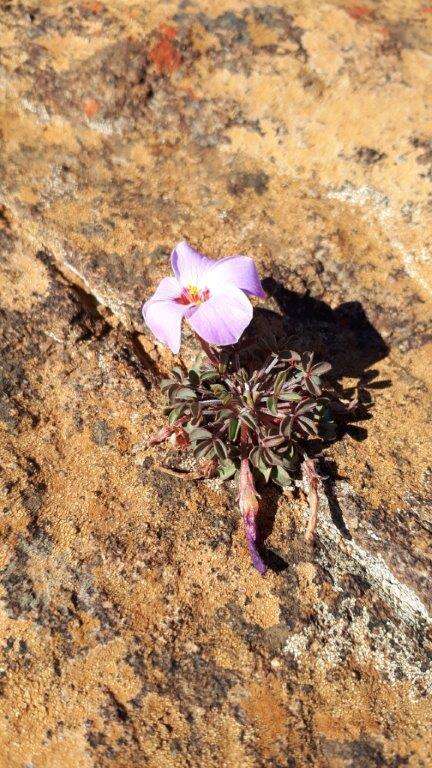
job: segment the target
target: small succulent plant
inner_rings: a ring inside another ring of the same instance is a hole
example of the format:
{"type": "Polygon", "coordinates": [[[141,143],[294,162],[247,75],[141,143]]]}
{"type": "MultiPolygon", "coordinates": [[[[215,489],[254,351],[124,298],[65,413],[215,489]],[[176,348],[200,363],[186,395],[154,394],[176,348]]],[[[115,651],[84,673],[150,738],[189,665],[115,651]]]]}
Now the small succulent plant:
{"type": "Polygon", "coordinates": [[[214,366],[200,358],[188,372],[176,366],[172,378],[161,381],[162,391],[166,393],[169,403],[166,409],[169,423],[174,430],[180,427],[186,432],[195,458],[201,461],[215,460],[215,468],[222,479],[229,479],[239,467],[239,460],[246,457],[258,475],[267,482],[271,479],[284,488],[293,486],[293,477],[304,457],[306,441],[331,438],[335,430],[328,399],[323,392],[322,377],[332,367],[326,363],[314,363],[312,354],[299,355],[296,351],[271,355],[262,367],[251,374],[244,368],[232,371],[225,365],[214,366]]]}
{"type": "MultiPolygon", "coordinates": [[[[315,363],[312,354],[300,355],[292,350],[285,353],[271,355],[260,368],[250,373],[244,368],[233,370],[225,363],[213,365],[201,355],[189,371],[175,366],[172,378],[162,380],[161,387],[168,400],[166,411],[169,425],[151,441],[156,444],[172,435],[176,444],[182,447],[189,446],[201,468],[204,476],[218,475],[224,481],[238,474],[240,490],[240,506],[247,524],[248,510],[244,498],[249,488],[250,502],[255,509],[253,519],[258,513],[253,476],[265,482],[273,481],[284,489],[294,489],[295,479],[301,469],[306,473],[310,485],[316,473],[315,464],[308,456],[312,441],[316,445],[335,436],[335,428],[330,405],[331,399],[323,388],[322,377],[331,369],[328,363],[315,363]]],[[[257,529],[255,524],[247,533],[253,561],[258,570],[264,572],[265,566],[258,552],[257,529]]]]}
{"type": "Polygon", "coordinates": [[[315,361],[312,353],[299,354],[290,350],[271,354],[258,366],[251,355],[241,355],[235,345],[253,315],[246,294],[264,295],[253,260],[238,256],[215,262],[197,253],[183,242],[173,252],[172,261],[175,278],[165,278],[154,295],[143,307],[144,318],[157,337],[177,352],[180,345],[181,321],[183,317],[191,324],[204,350],[189,370],[180,366],[173,367],[172,377],[162,380],[161,387],[167,398],[166,414],[169,423],[148,442],[153,446],[170,438],[179,447],[191,449],[204,477],[217,476],[224,481],[237,475],[239,487],[239,506],[243,516],[247,541],[254,566],[262,575],[267,569],[261,553],[257,521],[259,505],[255,479],[265,482],[273,481],[284,489],[293,489],[296,477],[301,473],[309,491],[310,518],[305,538],[312,541],[316,525],[318,502],[318,477],[315,456],[323,442],[334,438],[335,428],[332,416],[332,392],[323,385],[323,378],[332,367],[327,363],[315,361]],[[227,302],[238,294],[238,305],[227,302]]]}

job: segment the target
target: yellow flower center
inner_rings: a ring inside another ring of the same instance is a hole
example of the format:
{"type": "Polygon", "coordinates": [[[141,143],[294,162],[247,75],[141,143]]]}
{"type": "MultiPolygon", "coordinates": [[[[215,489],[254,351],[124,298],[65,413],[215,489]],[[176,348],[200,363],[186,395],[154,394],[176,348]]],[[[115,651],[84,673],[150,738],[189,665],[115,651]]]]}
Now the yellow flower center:
{"type": "Polygon", "coordinates": [[[201,290],[196,286],[190,285],[183,289],[182,293],[176,300],[176,302],[181,304],[190,305],[188,304],[198,305],[207,300],[210,296],[208,289],[201,290]]]}

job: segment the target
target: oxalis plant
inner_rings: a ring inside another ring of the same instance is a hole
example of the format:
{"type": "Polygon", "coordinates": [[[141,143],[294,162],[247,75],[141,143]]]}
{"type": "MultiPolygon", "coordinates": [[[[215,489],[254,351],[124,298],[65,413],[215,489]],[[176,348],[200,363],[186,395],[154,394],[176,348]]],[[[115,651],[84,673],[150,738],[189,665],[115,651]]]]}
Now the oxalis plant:
{"type": "Polygon", "coordinates": [[[310,513],[305,538],[312,543],[317,523],[318,497],[317,445],[334,437],[332,410],[334,392],[323,384],[323,377],[332,368],[328,363],[315,361],[312,353],[299,354],[288,349],[261,355],[261,364],[256,365],[256,356],[245,354],[237,343],[254,316],[249,296],[266,297],[253,260],[245,256],[234,256],[215,261],[197,252],[184,241],[173,249],[171,260],[174,276],[162,279],[154,294],[143,306],[143,319],[155,336],[176,354],[180,351],[182,321],[187,320],[202,348],[189,371],[181,365],[173,368],[171,378],[160,381],[167,400],[167,425],[150,439],[149,444],[156,445],[170,439],[179,447],[191,450],[199,465],[202,477],[218,476],[223,481],[235,477],[238,483],[240,512],[243,518],[247,542],[254,567],[263,575],[267,569],[260,548],[258,519],[260,503],[255,481],[273,482],[285,489],[293,489],[301,478],[308,492],[310,513]]]}

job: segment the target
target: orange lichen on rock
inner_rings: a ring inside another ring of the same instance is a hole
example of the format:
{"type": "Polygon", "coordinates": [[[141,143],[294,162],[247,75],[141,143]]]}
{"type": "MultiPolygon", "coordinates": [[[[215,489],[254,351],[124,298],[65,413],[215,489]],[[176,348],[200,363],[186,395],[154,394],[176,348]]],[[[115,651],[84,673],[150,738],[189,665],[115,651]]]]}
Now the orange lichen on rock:
{"type": "Polygon", "coordinates": [[[148,55],[150,60],[154,63],[158,71],[165,74],[173,72],[180,67],[182,60],[181,54],[177,46],[172,42],[176,36],[176,28],[162,23],[159,29],[157,41],[150,50],[148,55]]]}
{"type": "Polygon", "coordinates": [[[92,98],[86,98],[83,103],[83,108],[86,116],[89,118],[95,117],[98,112],[100,108],[100,104],[96,99],[92,98]]]}
{"type": "Polygon", "coordinates": [[[359,19],[373,15],[373,9],[366,6],[356,5],[346,8],[350,16],[355,19],[359,19]]]}

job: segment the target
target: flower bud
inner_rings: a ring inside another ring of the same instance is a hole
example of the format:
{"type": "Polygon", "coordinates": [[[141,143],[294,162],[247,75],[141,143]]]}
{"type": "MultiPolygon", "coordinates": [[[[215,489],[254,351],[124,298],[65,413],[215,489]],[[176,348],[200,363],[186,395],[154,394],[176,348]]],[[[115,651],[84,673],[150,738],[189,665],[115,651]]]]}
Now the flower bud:
{"type": "Polygon", "coordinates": [[[254,519],[258,512],[259,508],[253,477],[250,468],[248,460],[246,459],[241,462],[239,482],[239,504],[242,515],[246,518],[254,519]]]}
{"type": "Polygon", "coordinates": [[[239,485],[239,505],[241,513],[243,517],[247,542],[253,565],[256,569],[262,575],[266,572],[267,568],[258,551],[258,536],[257,517],[259,510],[258,495],[255,488],[252,472],[251,472],[248,459],[243,459],[241,463],[239,485]]]}

